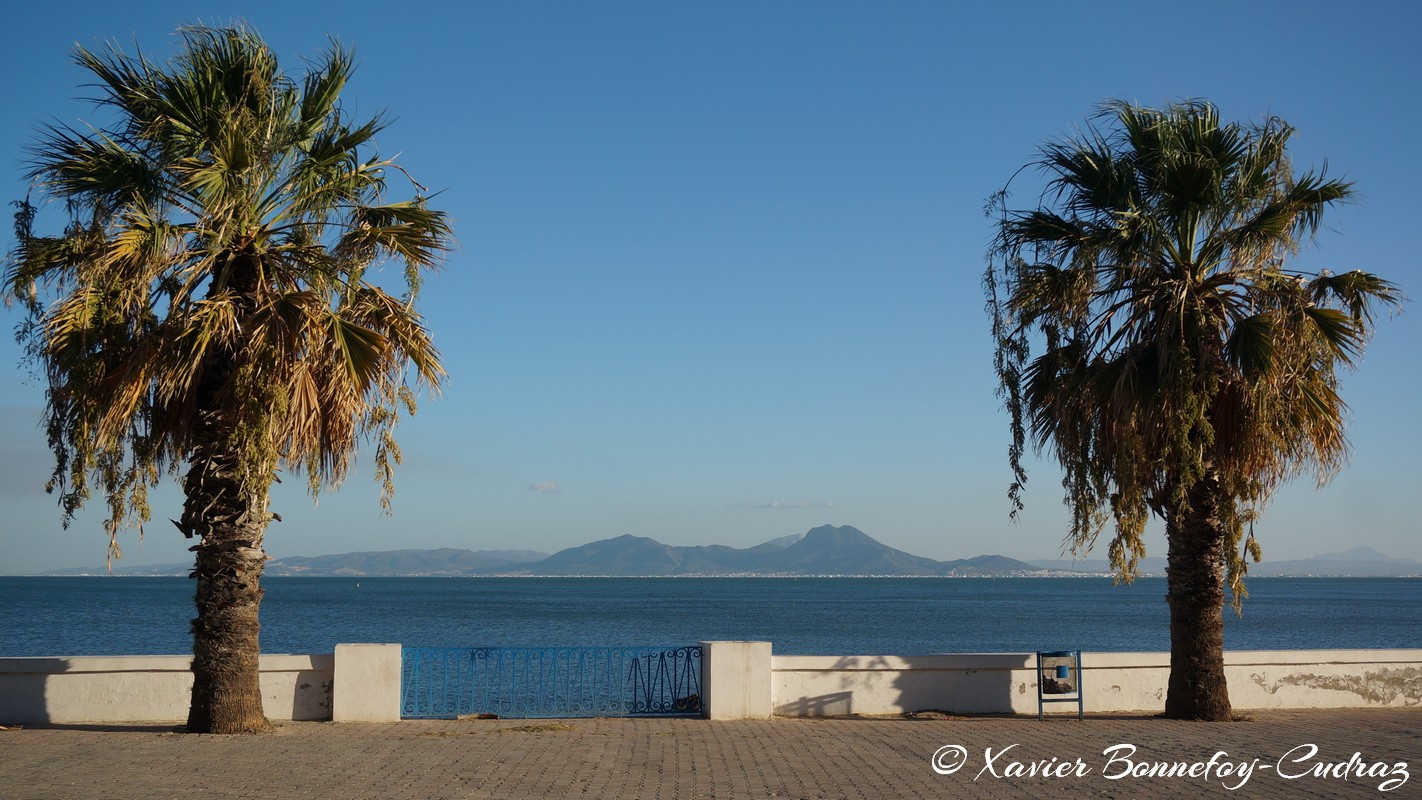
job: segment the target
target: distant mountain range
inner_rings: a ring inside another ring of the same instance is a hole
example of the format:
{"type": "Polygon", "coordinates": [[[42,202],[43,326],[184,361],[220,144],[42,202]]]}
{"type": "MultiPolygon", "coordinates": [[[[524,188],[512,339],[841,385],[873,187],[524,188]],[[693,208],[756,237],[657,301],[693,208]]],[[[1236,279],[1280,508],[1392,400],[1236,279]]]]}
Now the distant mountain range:
{"type": "MultiPolygon", "coordinates": [[[[271,560],[265,574],[273,576],[696,576],[718,575],[971,576],[1046,575],[1049,571],[996,554],[943,562],[916,556],[883,544],[854,527],[824,525],[801,535],[782,537],[747,549],[724,546],[672,546],[650,538],[624,535],[562,550],[552,555],[529,551],[474,551],[458,549],[378,551],[311,557],[291,557],[271,560]]],[[[115,566],[115,574],[134,575],[188,574],[188,564],[144,567],[115,566]]],[[[93,569],[70,569],[47,573],[53,575],[95,574],[93,569]]]]}
{"type": "Polygon", "coordinates": [[[719,545],[686,547],[667,545],[650,538],[625,535],[563,550],[539,562],[524,565],[514,573],[549,575],[646,576],[700,575],[872,575],[895,576],[970,576],[1038,573],[1042,571],[1018,560],[993,555],[943,562],[913,555],[883,544],[854,527],[825,525],[810,530],[803,536],[778,539],[749,548],[740,549],[719,545]]]}
{"type": "MultiPolygon", "coordinates": [[[[273,576],[746,576],[940,576],[963,577],[1051,576],[1110,573],[1105,559],[1019,561],[996,554],[949,561],[936,561],[890,547],[853,527],[824,525],[800,535],[782,537],[748,548],[667,545],[650,538],[624,535],[562,550],[551,555],[525,550],[414,549],[275,559],[268,563],[265,574],[273,576]]],[[[1325,554],[1312,559],[1263,563],[1250,566],[1250,575],[1373,576],[1422,575],[1422,561],[1392,558],[1364,546],[1341,553],[1325,554]]],[[[185,563],[142,567],[114,567],[117,575],[185,575],[192,568],[185,563]]],[[[1145,575],[1164,575],[1164,558],[1146,558],[1141,569],[1145,575]]],[[[68,569],[46,573],[52,575],[103,574],[91,569],[68,569]]]]}

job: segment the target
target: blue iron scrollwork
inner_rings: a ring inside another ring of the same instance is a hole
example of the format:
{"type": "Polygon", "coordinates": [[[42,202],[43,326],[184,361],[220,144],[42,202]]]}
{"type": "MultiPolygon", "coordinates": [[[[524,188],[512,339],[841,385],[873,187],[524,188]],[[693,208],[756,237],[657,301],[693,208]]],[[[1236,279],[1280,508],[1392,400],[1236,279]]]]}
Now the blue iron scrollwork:
{"type": "Polygon", "coordinates": [[[528,718],[614,716],[699,716],[702,711],[701,673],[702,647],[696,646],[648,648],[565,647],[555,648],[403,648],[402,715],[407,718],[451,718],[472,714],[488,714],[511,718],[528,718]]]}

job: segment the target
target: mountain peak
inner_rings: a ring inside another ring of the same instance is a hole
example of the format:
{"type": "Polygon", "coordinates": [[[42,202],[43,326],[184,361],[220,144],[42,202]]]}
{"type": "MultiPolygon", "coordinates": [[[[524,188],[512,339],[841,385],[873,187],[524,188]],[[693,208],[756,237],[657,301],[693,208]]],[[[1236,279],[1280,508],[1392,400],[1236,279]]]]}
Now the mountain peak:
{"type": "Polygon", "coordinates": [[[868,540],[877,544],[876,540],[853,526],[837,526],[826,524],[811,529],[802,537],[801,542],[810,542],[815,540],[858,541],[868,540]]]}
{"type": "Polygon", "coordinates": [[[764,549],[769,548],[783,548],[794,544],[802,540],[806,535],[802,533],[783,536],[764,542],[756,547],[764,549]]]}

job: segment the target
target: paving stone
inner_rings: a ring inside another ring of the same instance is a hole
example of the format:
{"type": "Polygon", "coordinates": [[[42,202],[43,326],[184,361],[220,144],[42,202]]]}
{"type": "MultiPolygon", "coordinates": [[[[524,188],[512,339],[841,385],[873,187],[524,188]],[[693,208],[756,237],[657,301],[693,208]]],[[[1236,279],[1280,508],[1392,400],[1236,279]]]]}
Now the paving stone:
{"type": "Polygon", "coordinates": [[[259,736],[186,736],[155,726],[37,726],[0,732],[0,800],[151,800],[155,798],[261,798],[273,800],[316,798],[458,800],[469,798],[633,798],[688,800],[696,798],[1055,798],[1309,798],[1422,797],[1422,777],[1411,779],[1413,764],[1422,760],[1422,709],[1253,712],[1246,721],[1218,724],[1180,722],[1137,716],[1070,718],[975,717],[922,720],[872,718],[714,722],[687,719],[493,720],[470,722],[410,721],[395,723],[282,723],[274,734],[259,736]],[[1212,760],[1252,766],[1247,781],[1239,773],[1199,775],[1212,760]],[[1161,764],[1198,772],[1194,777],[1143,774],[1161,764]],[[951,746],[940,758],[941,769],[963,761],[950,775],[933,770],[934,753],[951,746]]]}

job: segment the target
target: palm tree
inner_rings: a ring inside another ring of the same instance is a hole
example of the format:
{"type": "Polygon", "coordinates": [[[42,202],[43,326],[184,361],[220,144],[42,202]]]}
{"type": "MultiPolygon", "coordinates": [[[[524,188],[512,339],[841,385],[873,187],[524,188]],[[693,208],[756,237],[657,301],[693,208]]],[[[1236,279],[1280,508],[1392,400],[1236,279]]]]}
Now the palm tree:
{"type": "Polygon", "coordinates": [[[47,490],[58,493],[66,526],[95,484],[107,497],[110,556],[117,556],[117,531],[149,520],[147,488],[181,472],[185,502],[176,526],[195,544],[194,684],[188,731],[225,733],[265,729],[257,667],[264,529],[279,516],[269,510],[269,490],[279,468],[305,473],[313,493],[343,480],[360,441],[373,441],[382,504],[388,511],[392,471],[400,456],[392,433],[401,412],[414,413],[416,387],[439,388],[445,372],[414,303],[422,271],[435,266],[452,239],[446,216],[428,207],[418,184],[412,200],[388,201],[384,189],[395,165],[369,152],[385,120],[352,121],[339,100],[352,70],[352,53],[333,43],[299,80],[284,74],[267,44],[250,28],[182,28],[179,52],[164,65],[108,46],[97,52],[76,48],[76,62],[90,73],[112,125],[81,130],[52,124],[32,148],[30,177],[41,195],[64,202],[69,221],[61,236],[35,235],[36,207],[25,201],[16,217],[17,247],[10,253],[4,278],[6,297],[28,311],[21,335],[48,384],[45,422],[57,464],[47,490]],[[403,263],[403,288],[390,295],[371,268],[388,259],[403,263]]]}
{"type": "Polygon", "coordinates": [[[1338,366],[1353,367],[1364,350],[1378,305],[1397,308],[1403,299],[1395,285],[1363,271],[1307,274],[1285,268],[1285,261],[1318,231],[1326,209],[1350,198],[1352,185],[1317,172],[1293,173],[1286,150],[1293,129],[1276,117],[1254,125],[1224,124],[1212,104],[1192,100],[1157,110],[1110,102],[1079,136],[1043,146],[1033,165],[1048,177],[1035,210],[1010,210],[1001,191],[991,204],[997,231],[984,279],[993,324],[1000,391],[1010,416],[1013,514],[1020,510],[1026,447],[1051,451],[1064,470],[1065,501],[1073,515],[1066,543],[1075,553],[1089,549],[1109,522],[1115,522],[1108,553],[1119,578],[1130,581],[1145,550],[1141,536],[1152,513],[1163,520],[1168,544],[1168,595],[1171,623],[1171,668],[1165,710],[1168,717],[1219,720],[1231,715],[1223,664],[1222,611],[1226,584],[1239,609],[1247,558],[1260,559],[1252,524],[1278,485],[1300,473],[1313,472],[1322,486],[1346,461],[1345,406],[1338,394],[1338,366]]]}

